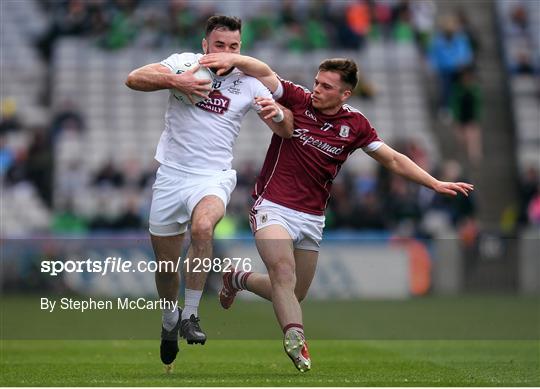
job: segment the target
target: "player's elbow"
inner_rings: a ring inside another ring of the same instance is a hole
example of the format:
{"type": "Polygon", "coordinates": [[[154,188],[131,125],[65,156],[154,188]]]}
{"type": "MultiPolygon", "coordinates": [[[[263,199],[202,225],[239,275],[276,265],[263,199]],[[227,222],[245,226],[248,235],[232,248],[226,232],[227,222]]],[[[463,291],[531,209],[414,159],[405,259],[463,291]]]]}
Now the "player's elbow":
{"type": "Polygon", "coordinates": [[[391,171],[397,174],[402,175],[409,159],[408,157],[401,153],[395,151],[392,156],[385,164],[386,167],[391,171]]]}
{"type": "Polygon", "coordinates": [[[133,89],[133,81],[134,83],[133,78],[131,72],[126,79],[125,84],[128,88],[133,89]]]}
{"type": "Polygon", "coordinates": [[[125,85],[129,88],[135,90],[137,90],[136,86],[137,84],[137,78],[136,71],[132,71],[128,76],[125,82],[125,85]]]}
{"type": "Polygon", "coordinates": [[[283,133],[282,137],[287,139],[292,138],[294,131],[294,118],[292,113],[289,109],[283,108],[284,115],[284,119],[282,131],[283,133]]]}
{"type": "Polygon", "coordinates": [[[287,126],[280,132],[282,132],[281,136],[286,139],[288,139],[292,138],[293,134],[293,126],[287,126]]]}

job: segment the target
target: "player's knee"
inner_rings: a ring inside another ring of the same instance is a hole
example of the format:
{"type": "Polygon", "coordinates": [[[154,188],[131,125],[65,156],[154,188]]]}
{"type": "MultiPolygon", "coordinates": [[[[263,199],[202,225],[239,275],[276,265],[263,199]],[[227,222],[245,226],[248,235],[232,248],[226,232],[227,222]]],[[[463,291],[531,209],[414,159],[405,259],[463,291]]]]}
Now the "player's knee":
{"type": "Polygon", "coordinates": [[[296,282],[295,270],[294,263],[289,263],[289,261],[278,261],[269,271],[272,277],[272,282],[274,283],[283,284],[294,285],[296,282]]]}
{"type": "Polygon", "coordinates": [[[197,219],[193,221],[192,225],[191,230],[192,239],[198,241],[211,240],[213,236],[214,227],[214,223],[210,219],[202,217],[197,219]]]}

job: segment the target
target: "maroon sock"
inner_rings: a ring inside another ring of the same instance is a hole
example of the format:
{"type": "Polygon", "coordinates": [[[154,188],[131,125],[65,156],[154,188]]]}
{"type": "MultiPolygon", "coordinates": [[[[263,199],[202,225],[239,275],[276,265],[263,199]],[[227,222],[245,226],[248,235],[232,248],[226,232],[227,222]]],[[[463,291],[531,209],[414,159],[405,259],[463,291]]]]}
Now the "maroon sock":
{"type": "Polygon", "coordinates": [[[303,337],[304,335],[304,328],[302,324],[296,323],[288,323],[283,329],[283,333],[285,334],[289,329],[293,328],[302,334],[303,337]]]}
{"type": "Polygon", "coordinates": [[[236,289],[240,290],[244,290],[247,289],[247,280],[252,273],[253,272],[249,272],[239,271],[240,272],[235,272],[232,276],[232,286],[236,289]]]}

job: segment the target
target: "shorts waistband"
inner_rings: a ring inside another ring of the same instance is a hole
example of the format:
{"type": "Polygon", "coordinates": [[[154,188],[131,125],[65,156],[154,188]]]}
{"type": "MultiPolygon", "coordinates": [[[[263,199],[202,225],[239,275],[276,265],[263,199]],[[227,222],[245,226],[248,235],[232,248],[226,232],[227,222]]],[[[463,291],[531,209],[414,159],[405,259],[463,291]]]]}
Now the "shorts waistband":
{"type": "Polygon", "coordinates": [[[325,215],[315,215],[295,210],[285,206],[276,203],[266,199],[262,197],[259,197],[254,204],[253,208],[260,206],[269,206],[281,209],[287,212],[295,215],[299,215],[309,220],[320,221],[325,221],[325,215]]]}
{"type": "Polygon", "coordinates": [[[161,163],[160,166],[166,170],[168,170],[180,175],[185,176],[214,176],[227,172],[236,171],[233,169],[211,170],[205,170],[201,169],[201,170],[181,168],[177,166],[173,166],[166,164],[161,163]]]}

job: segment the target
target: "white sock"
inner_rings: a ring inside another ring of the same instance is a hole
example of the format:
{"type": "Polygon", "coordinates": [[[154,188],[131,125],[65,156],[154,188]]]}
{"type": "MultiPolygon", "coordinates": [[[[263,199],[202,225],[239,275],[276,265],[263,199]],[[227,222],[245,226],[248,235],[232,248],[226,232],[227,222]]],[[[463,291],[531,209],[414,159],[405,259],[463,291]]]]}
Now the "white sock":
{"type": "Polygon", "coordinates": [[[179,317],[179,313],[177,307],[172,308],[174,309],[170,309],[164,308],[162,310],[162,323],[165,330],[170,331],[174,328],[177,322],[179,317]]]}
{"type": "Polygon", "coordinates": [[[283,330],[284,334],[286,334],[289,330],[293,330],[301,334],[301,335],[305,340],[304,329],[304,328],[302,324],[296,323],[289,323],[283,330]]]}
{"type": "Polygon", "coordinates": [[[182,320],[189,319],[193,313],[194,317],[198,317],[198,308],[200,300],[202,295],[202,291],[190,289],[185,289],[185,306],[182,312],[182,320]]]}

